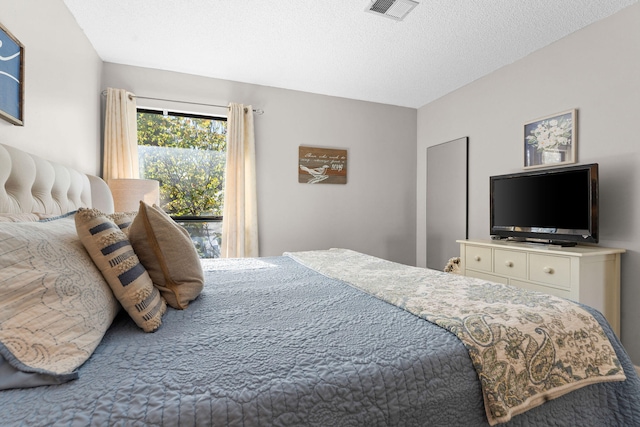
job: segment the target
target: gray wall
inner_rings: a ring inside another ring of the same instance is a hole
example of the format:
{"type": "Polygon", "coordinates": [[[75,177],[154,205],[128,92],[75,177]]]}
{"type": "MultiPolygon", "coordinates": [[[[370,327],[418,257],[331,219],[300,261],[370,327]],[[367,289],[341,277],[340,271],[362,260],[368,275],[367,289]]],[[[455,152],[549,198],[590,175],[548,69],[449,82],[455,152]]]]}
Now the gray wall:
{"type": "MultiPolygon", "coordinates": [[[[284,251],[292,251],[343,247],[411,265],[415,262],[416,186],[415,148],[417,111],[412,109],[207,78],[184,74],[106,63],[103,69],[103,86],[127,89],[140,96],[225,105],[232,101],[264,109],[264,115],[255,116],[260,252],[261,256],[281,255],[284,251]],[[311,185],[298,183],[298,145],[333,147],[348,150],[347,185],[311,185]]],[[[139,99],[138,106],[174,108],[180,111],[226,114],[226,108],[211,108],[179,103],[159,102],[139,99]]]]}
{"type": "Polygon", "coordinates": [[[627,249],[622,259],[621,339],[635,363],[640,365],[640,285],[640,143],[637,124],[640,118],[640,4],[636,4],[611,17],[594,24],[419,109],[418,113],[417,176],[417,265],[425,265],[426,253],[426,179],[426,147],[469,135],[469,238],[489,238],[489,176],[523,170],[523,124],[533,119],[574,108],[578,108],[578,163],[600,163],[600,216],[601,246],[620,247],[627,249]]]}
{"type": "Polygon", "coordinates": [[[100,104],[96,94],[100,89],[100,78],[102,62],[66,7],[61,0],[0,0],[0,22],[25,46],[24,115],[24,127],[16,126],[0,119],[0,142],[17,147],[45,158],[62,163],[88,173],[95,173],[99,170],[100,104]]]}
{"type": "MultiPolygon", "coordinates": [[[[414,157],[415,150],[417,110],[193,76],[103,63],[61,0],[0,0],[0,21],[25,45],[25,127],[17,127],[0,119],[0,142],[5,143],[93,174],[100,172],[101,108],[101,91],[108,86],[126,88],[137,94],[163,98],[227,105],[230,101],[256,105],[267,112],[256,118],[257,164],[259,200],[261,256],[280,255],[283,251],[344,247],[409,264],[415,262],[416,168],[414,157]],[[297,182],[297,152],[300,144],[348,149],[348,183],[344,185],[304,185],[297,182]]],[[[226,114],[226,109],[209,109],[187,105],[146,102],[149,107],[167,107],[185,111],[226,114]]]]}

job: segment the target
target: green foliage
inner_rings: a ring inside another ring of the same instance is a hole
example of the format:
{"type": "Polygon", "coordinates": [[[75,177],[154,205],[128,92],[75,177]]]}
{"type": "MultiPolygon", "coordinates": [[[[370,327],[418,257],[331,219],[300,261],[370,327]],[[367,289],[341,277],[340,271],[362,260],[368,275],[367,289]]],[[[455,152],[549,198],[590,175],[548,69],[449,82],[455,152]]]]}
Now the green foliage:
{"type": "Polygon", "coordinates": [[[218,221],[214,222],[208,222],[176,221],[187,230],[196,249],[201,259],[202,258],[219,258],[221,254],[222,227],[222,223],[218,221]]]}
{"type": "Polygon", "coordinates": [[[179,116],[164,116],[159,114],[138,112],[138,137],[140,168],[142,178],[159,180],[160,184],[160,194],[162,209],[174,216],[221,216],[224,197],[224,177],[227,122],[219,120],[183,117],[179,116]]]}

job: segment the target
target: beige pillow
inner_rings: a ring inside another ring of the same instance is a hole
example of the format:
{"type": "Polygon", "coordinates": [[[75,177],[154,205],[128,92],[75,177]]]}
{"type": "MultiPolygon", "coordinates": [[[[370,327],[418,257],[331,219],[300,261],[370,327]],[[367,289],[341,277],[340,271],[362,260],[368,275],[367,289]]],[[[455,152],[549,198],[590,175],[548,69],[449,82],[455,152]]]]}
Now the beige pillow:
{"type": "Polygon", "coordinates": [[[95,209],[79,209],[75,217],[77,231],[82,243],[110,286],[115,296],[138,326],[146,332],[152,332],[160,326],[162,317],[166,309],[166,304],[157,290],[153,285],[148,273],[140,262],[127,238],[117,225],[103,213],[95,209]]]}
{"type": "Polygon", "coordinates": [[[156,206],[150,206],[141,201],[139,211],[130,228],[129,238],[133,247],[141,262],[148,271],[155,286],[159,289],[169,305],[177,309],[183,309],[187,307],[190,301],[196,298],[202,290],[204,281],[202,268],[198,254],[188,233],[183,227],[176,223],[162,210],[156,206]]]}

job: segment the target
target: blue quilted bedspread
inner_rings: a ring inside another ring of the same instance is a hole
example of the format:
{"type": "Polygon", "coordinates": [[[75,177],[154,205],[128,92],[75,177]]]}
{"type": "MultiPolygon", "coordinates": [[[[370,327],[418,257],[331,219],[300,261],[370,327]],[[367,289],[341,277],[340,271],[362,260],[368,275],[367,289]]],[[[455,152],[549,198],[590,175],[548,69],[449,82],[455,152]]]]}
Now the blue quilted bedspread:
{"type": "MultiPolygon", "coordinates": [[[[0,391],[0,425],[49,426],[107,426],[488,426],[480,386],[465,347],[455,336],[441,328],[340,282],[323,276],[284,256],[239,262],[221,261],[205,272],[207,284],[201,296],[184,311],[168,310],[160,330],[146,335],[128,318],[120,314],[91,358],[80,368],[79,379],[61,385],[0,391]]],[[[592,311],[607,333],[627,374],[627,381],[590,385],[513,418],[507,426],[640,426],[640,382],[626,353],[599,312],[592,311]]]]}

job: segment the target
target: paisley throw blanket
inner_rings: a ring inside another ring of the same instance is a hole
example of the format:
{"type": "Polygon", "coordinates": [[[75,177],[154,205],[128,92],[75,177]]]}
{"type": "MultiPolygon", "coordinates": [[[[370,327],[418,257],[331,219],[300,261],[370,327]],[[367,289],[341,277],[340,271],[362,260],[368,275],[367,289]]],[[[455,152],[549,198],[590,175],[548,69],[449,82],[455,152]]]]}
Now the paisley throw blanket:
{"type": "Polygon", "coordinates": [[[284,254],[326,276],[340,280],[442,327],[456,335],[466,347],[481,382],[488,421],[492,425],[510,420],[513,416],[581,387],[598,382],[626,380],[624,372],[609,341],[597,321],[576,303],[549,295],[443,272],[403,265],[344,249],[332,249],[325,251],[316,251],[289,253],[284,254]]]}

